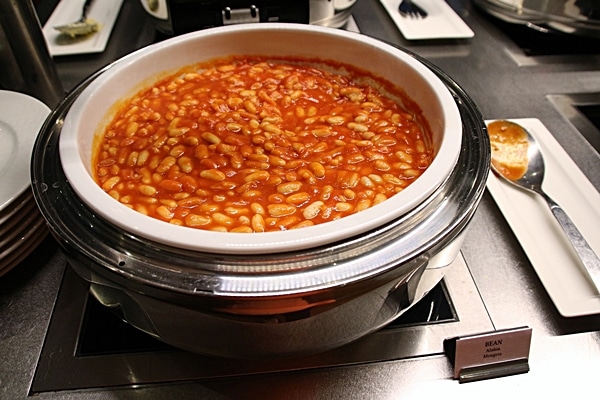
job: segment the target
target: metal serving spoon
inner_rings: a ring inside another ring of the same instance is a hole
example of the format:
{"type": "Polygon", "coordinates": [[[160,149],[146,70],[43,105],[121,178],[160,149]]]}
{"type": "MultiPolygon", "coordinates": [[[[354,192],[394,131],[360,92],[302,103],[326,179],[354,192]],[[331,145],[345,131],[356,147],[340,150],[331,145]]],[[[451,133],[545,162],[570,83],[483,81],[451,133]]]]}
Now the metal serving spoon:
{"type": "Polygon", "coordinates": [[[89,8],[91,4],[94,0],[86,0],[83,5],[80,19],[74,22],[54,27],[54,29],[70,37],[84,36],[98,31],[100,25],[95,21],[87,17],[87,13],[89,8]]]}
{"type": "Polygon", "coordinates": [[[600,260],[572,221],[561,207],[543,191],[542,186],[545,170],[544,161],[538,145],[535,139],[528,131],[518,124],[508,121],[495,121],[488,125],[488,130],[492,147],[492,169],[500,176],[517,187],[539,194],[548,204],[554,216],[559,223],[597,289],[600,293],[600,260]]]}

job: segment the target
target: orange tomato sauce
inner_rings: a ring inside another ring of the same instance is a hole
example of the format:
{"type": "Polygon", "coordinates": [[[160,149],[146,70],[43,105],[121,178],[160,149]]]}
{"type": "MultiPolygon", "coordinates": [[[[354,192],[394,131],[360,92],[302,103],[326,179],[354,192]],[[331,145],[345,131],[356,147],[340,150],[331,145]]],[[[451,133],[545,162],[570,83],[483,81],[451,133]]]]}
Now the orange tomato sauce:
{"type": "Polygon", "coordinates": [[[492,163],[497,170],[504,176],[510,180],[514,181],[520,179],[526,173],[528,166],[528,145],[527,134],[521,126],[512,122],[503,120],[492,121],[488,126],[488,131],[492,149],[492,163]]]}
{"type": "Polygon", "coordinates": [[[297,60],[254,57],[233,57],[194,66],[161,80],[142,90],[121,106],[95,147],[93,166],[97,183],[117,201],[143,214],[175,224],[194,228],[233,232],[263,232],[299,228],[338,219],[374,206],[406,188],[426,170],[433,158],[429,127],[421,115],[421,110],[399,89],[388,83],[346,66],[344,75],[333,72],[341,65],[327,64],[320,68],[297,60]]]}

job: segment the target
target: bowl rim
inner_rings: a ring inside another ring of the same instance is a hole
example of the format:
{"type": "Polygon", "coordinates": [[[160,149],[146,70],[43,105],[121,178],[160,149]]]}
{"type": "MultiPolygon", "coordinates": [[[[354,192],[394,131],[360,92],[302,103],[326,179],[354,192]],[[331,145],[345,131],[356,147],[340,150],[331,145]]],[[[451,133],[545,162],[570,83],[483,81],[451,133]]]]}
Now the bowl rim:
{"type": "Polygon", "coordinates": [[[224,254],[263,254],[301,250],[331,243],[364,233],[401,216],[415,207],[437,189],[451,172],[458,158],[462,142],[462,122],[458,108],[446,85],[428,68],[409,53],[391,45],[367,36],[351,32],[309,25],[278,23],[263,23],[212,28],[175,37],[144,48],[124,57],[84,89],[66,116],[59,141],[59,152],[62,166],[69,183],[80,198],[100,216],[130,233],[161,244],[181,249],[224,254]],[[131,209],[115,200],[102,190],[89,173],[81,157],[78,144],[78,127],[81,122],[81,115],[90,106],[88,100],[109,80],[122,73],[131,65],[153,55],[174,44],[180,45],[216,35],[238,34],[266,30],[282,30],[294,32],[298,34],[310,32],[359,41],[364,45],[381,49],[396,56],[419,74],[425,77],[439,98],[444,119],[444,132],[456,132],[452,135],[444,135],[440,150],[427,170],[415,181],[401,192],[381,203],[358,213],[337,220],[295,230],[249,234],[245,233],[217,232],[179,226],[146,216],[131,209]]]}

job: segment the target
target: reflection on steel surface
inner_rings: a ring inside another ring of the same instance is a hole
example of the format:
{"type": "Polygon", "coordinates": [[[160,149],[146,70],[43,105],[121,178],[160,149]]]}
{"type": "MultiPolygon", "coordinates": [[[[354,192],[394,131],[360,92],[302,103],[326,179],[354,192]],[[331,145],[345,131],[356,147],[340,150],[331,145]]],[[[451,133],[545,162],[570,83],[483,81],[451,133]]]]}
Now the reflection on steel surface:
{"type": "Polygon", "coordinates": [[[35,393],[50,391],[104,387],[138,385],[201,380],[248,375],[321,368],[444,354],[443,341],[447,338],[489,331],[494,327],[461,254],[455,262],[447,268],[440,288],[444,297],[449,298],[454,316],[438,322],[414,322],[423,319],[422,315],[414,321],[403,322],[402,318],[391,325],[352,344],[320,354],[290,359],[260,360],[235,360],[207,357],[175,349],[131,328],[121,328],[118,332],[132,338],[120,338],[121,345],[105,337],[100,345],[91,346],[82,338],[80,329],[85,323],[84,319],[86,307],[103,307],[97,304],[85,304],[96,301],[88,296],[88,286],[72,269],[67,268],[31,389],[35,393]]]}

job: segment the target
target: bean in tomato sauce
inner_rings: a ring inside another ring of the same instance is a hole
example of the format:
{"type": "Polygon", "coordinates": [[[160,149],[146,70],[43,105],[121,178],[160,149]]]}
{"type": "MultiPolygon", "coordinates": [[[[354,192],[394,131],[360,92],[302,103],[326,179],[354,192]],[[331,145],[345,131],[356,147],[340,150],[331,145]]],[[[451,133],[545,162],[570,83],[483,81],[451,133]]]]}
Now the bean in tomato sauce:
{"type": "Polygon", "coordinates": [[[97,183],[116,200],[141,213],[174,224],[201,229],[234,232],[264,232],[300,228],[338,219],[374,206],[406,188],[430,165],[433,157],[428,126],[419,108],[398,89],[387,83],[351,69],[347,75],[331,71],[338,65],[319,67],[296,60],[276,60],[257,57],[232,57],[181,71],[142,90],[121,106],[95,147],[93,166],[97,183]]]}

